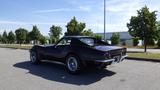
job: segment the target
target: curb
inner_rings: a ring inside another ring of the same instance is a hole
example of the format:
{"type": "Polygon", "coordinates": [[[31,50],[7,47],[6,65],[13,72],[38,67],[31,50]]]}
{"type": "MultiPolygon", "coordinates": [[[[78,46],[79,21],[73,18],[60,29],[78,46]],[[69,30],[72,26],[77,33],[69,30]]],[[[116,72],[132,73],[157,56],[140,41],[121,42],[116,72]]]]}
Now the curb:
{"type": "Polygon", "coordinates": [[[156,62],[160,62],[160,59],[154,59],[142,58],[129,57],[126,57],[126,59],[131,60],[139,61],[143,61],[156,62]]]}

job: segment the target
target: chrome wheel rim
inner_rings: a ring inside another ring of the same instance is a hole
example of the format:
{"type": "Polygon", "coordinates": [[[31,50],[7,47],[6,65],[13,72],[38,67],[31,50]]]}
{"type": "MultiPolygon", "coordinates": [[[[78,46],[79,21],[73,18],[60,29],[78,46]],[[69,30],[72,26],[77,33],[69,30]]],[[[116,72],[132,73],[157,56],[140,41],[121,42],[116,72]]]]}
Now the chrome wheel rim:
{"type": "Polygon", "coordinates": [[[30,56],[31,62],[35,62],[36,60],[36,53],[34,52],[32,52],[30,56]]]}
{"type": "Polygon", "coordinates": [[[77,61],[75,57],[69,57],[67,61],[67,65],[69,70],[72,71],[76,71],[78,67],[77,61]]]}

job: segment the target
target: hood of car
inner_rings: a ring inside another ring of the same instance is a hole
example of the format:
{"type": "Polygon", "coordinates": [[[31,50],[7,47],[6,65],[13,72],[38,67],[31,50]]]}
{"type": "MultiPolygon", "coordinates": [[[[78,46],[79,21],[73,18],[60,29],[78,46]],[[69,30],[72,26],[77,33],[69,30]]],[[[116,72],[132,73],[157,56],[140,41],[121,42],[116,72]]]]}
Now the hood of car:
{"type": "Polygon", "coordinates": [[[123,49],[122,47],[114,46],[94,46],[95,49],[102,51],[108,51],[112,50],[123,49]]]}

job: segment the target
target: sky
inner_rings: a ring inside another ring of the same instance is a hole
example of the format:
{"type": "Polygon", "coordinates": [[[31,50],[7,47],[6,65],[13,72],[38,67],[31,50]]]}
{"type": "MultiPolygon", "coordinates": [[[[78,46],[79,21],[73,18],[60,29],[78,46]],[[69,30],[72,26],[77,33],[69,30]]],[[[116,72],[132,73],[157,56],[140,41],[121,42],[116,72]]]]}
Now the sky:
{"type": "MultiPolygon", "coordinates": [[[[8,33],[11,29],[13,31],[21,27],[21,28],[25,28],[31,31],[33,25],[37,25],[42,34],[47,35],[48,35],[50,27],[53,25],[57,25],[62,27],[63,29],[63,33],[66,32],[66,25],[74,16],[76,17],[78,21],[87,23],[86,24],[86,29],[91,29],[94,33],[98,33],[103,32],[103,26],[104,28],[103,19],[104,21],[103,10],[104,0],[0,0],[0,33],[2,34],[5,29],[8,33]]],[[[146,5],[146,6],[150,8],[150,11],[158,11],[157,14],[157,20],[160,20],[160,4],[159,0],[106,0],[106,32],[116,32],[127,31],[126,23],[128,23],[131,17],[137,15],[137,10],[138,10],[146,5]]]]}

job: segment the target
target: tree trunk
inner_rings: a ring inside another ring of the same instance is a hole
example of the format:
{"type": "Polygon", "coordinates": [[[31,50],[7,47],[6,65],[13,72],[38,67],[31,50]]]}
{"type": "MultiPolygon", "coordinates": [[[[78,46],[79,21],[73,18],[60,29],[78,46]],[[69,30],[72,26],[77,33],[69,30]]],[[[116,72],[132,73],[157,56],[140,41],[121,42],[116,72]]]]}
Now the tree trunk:
{"type": "Polygon", "coordinates": [[[145,43],[145,54],[147,51],[147,45],[145,43]]]}

